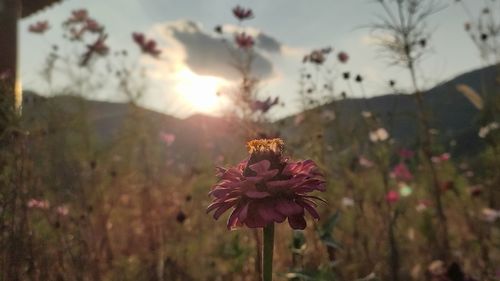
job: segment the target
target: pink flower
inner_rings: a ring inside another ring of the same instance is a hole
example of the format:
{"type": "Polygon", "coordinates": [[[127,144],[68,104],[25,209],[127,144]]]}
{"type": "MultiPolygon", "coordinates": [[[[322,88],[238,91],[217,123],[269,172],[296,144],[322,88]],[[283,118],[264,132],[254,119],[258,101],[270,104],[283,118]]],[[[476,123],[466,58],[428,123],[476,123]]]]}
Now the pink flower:
{"type": "Polygon", "coordinates": [[[415,154],[414,151],[407,149],[404,148],[400,149],[398,153],[400,157],[404,159],[408,159],[413,158],[415,154]]]}
{"type": "Polygon", "coordinates": [[[39,209],[45,209],[45,210],[49,208],[50,206],[50,204],[48,200],[31,199],[27,202],[27,206],[28,208],[39,209]]]}
{"type": "Polygon", "coordinates": [[[168,146],[172,145],[176,138],[177,137],[173,134],[169,133],[162,133],[161,132],[160,137],[164,143],[168,146]]]}
{"type": "Polygon", "coordinates": [[[398,201],[400,197],[398,192],[396,191],[390,190],[392,191],[389,191],[386,195],[386,201],[390,203],[394,203],[398,201]]]}
{"type": "Polygon", "coordinates": [[[294,162],[285,160],[282,156],[282,151],[284,144],[281,139],[264,139],[262,140],[254,140],[248,143],[250,155],[249,159],[242,162],[235,167],[227,169],[218,168],[219,182],[214,186],[209,194],[214,197],[213,203],[208,206],[207,212],[215,211],[213,215],[216,220],[228,210],[233,209],[226,225],[230,229],[243,226],[251,228],[262,228],[273,222],[282,223],[287,219],[290,226],[294,229],[305,229],[306,223],[304,218],[306,209],[314,219],[319,219],[319,215],[315,208],[317,205],[315,200],[325,201],[320,198],[308,194],[316,190],[324,192],[326,188],[324,178],[313,161],[309,160],[294,162]]]}
{"type": "Polygon", "coordinates": [[[345,52],[339,52],[337,58],[338,56],[338,60],[342,63],[346,63],[348,61],[349,57],[347,53],[345,52]]]}
{"type": "Polygon", "coordinates": [[[413,178],[413,176],[405,164],[401,162],[394,167],[390,175],[391,175],[391,177],[399,181],[411,181],[413,178]]]}
{"type": "Polygon", "coordinates": [[[241,21],[243,20],[250,19],[254,17],[253,12],[251,9],[246,9],[238,5],[232,10],[233,14],[237,19],[241,21]]]}
{"type": "Polygon", "coordinates": [[[146,39],[144,34],[140,33],[134,33],[133,32],[132,37],[134,41],[140,48],[143,53],[148,54],[156,58],[157,57],[161,54],[161,50],[158,49],[156,41],[152,39],[146,39]]]}
{"type": "Polygon", "coordinates": [[[365,156],[360,156],[358,159],[359,163],[362,167],[369,168],[373,167],[374,165],[374,163],[370,160],[364,157],[365,156]]]}
{"type": "Polygon", "coordinates": [[[235,41],[238,47],[243,49],[247,49],[252,48],[255,43],[253,37],[246,34],[247,33],[242,32],[235,35],[235,41]]]}
{"type": "Polygon", "coordinates": [[[38,34],[42,34],[46,32],[49,28],[49,26],[48,21],[40,21],[33,24],[29,25],[28,30],[30,32],[38,34]]]}

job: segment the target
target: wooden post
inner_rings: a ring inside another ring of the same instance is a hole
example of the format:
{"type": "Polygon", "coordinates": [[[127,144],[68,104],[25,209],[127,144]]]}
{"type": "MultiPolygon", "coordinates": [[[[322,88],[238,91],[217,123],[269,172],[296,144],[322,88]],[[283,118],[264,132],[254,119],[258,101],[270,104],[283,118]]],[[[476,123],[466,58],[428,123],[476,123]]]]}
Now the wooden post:
{"type": "Polygon", "coordinates": [[[17,66],[18,30],[18,21],[20,17],[21,7],[19,0],[0,0],[0,77],[3,81],[0,81],[3,85],[0,89],[0,104],[6,106],[16,107],[20,105],[21,99],[21,93],[20,84],[17,79],[17,74],[18,70],[17,66]]]}

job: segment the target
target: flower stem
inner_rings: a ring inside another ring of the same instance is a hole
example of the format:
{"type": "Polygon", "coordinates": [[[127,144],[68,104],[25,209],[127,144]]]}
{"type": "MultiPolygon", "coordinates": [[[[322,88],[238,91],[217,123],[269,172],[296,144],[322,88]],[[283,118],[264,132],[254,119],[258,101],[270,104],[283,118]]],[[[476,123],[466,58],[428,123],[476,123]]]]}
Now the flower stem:
{"type": "Polygon", "coordinates": [[[273,259],[274,237],[274,222],[264,227],[263,232],[263,281],[272,281],[272,273],[273,259]]]}

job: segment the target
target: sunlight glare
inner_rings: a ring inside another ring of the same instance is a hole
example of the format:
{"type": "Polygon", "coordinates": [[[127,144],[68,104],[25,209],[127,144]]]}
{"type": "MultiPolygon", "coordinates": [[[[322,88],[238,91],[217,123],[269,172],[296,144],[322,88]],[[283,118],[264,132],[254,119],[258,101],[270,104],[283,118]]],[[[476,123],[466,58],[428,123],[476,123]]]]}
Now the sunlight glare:
{"type": "Polygon", "coordinates": [[[227,81],[218,77],[210,76],[203,76],[196,74],[187,68],[185,68],[176,74],[178,81],[176,87],[176,91],[181,97],[183,101],[192,111],[206,113],[214,113],[221,108],[222,102],[217,93],[223,86],[227,85],[227,81]]]}

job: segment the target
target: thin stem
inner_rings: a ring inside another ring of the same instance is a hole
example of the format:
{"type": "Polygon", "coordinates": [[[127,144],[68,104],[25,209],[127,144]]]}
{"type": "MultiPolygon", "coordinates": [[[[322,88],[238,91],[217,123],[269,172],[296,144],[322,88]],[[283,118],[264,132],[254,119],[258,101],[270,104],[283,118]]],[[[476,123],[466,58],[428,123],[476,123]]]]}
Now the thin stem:
{"type": "Polygon", "coordinates": [[[263,238],[264,242],[263,247],[263,281],[272,281],[272,273],[273,259],[274,237],[274,222],[264,227],[263,232],[263,238]]]}

